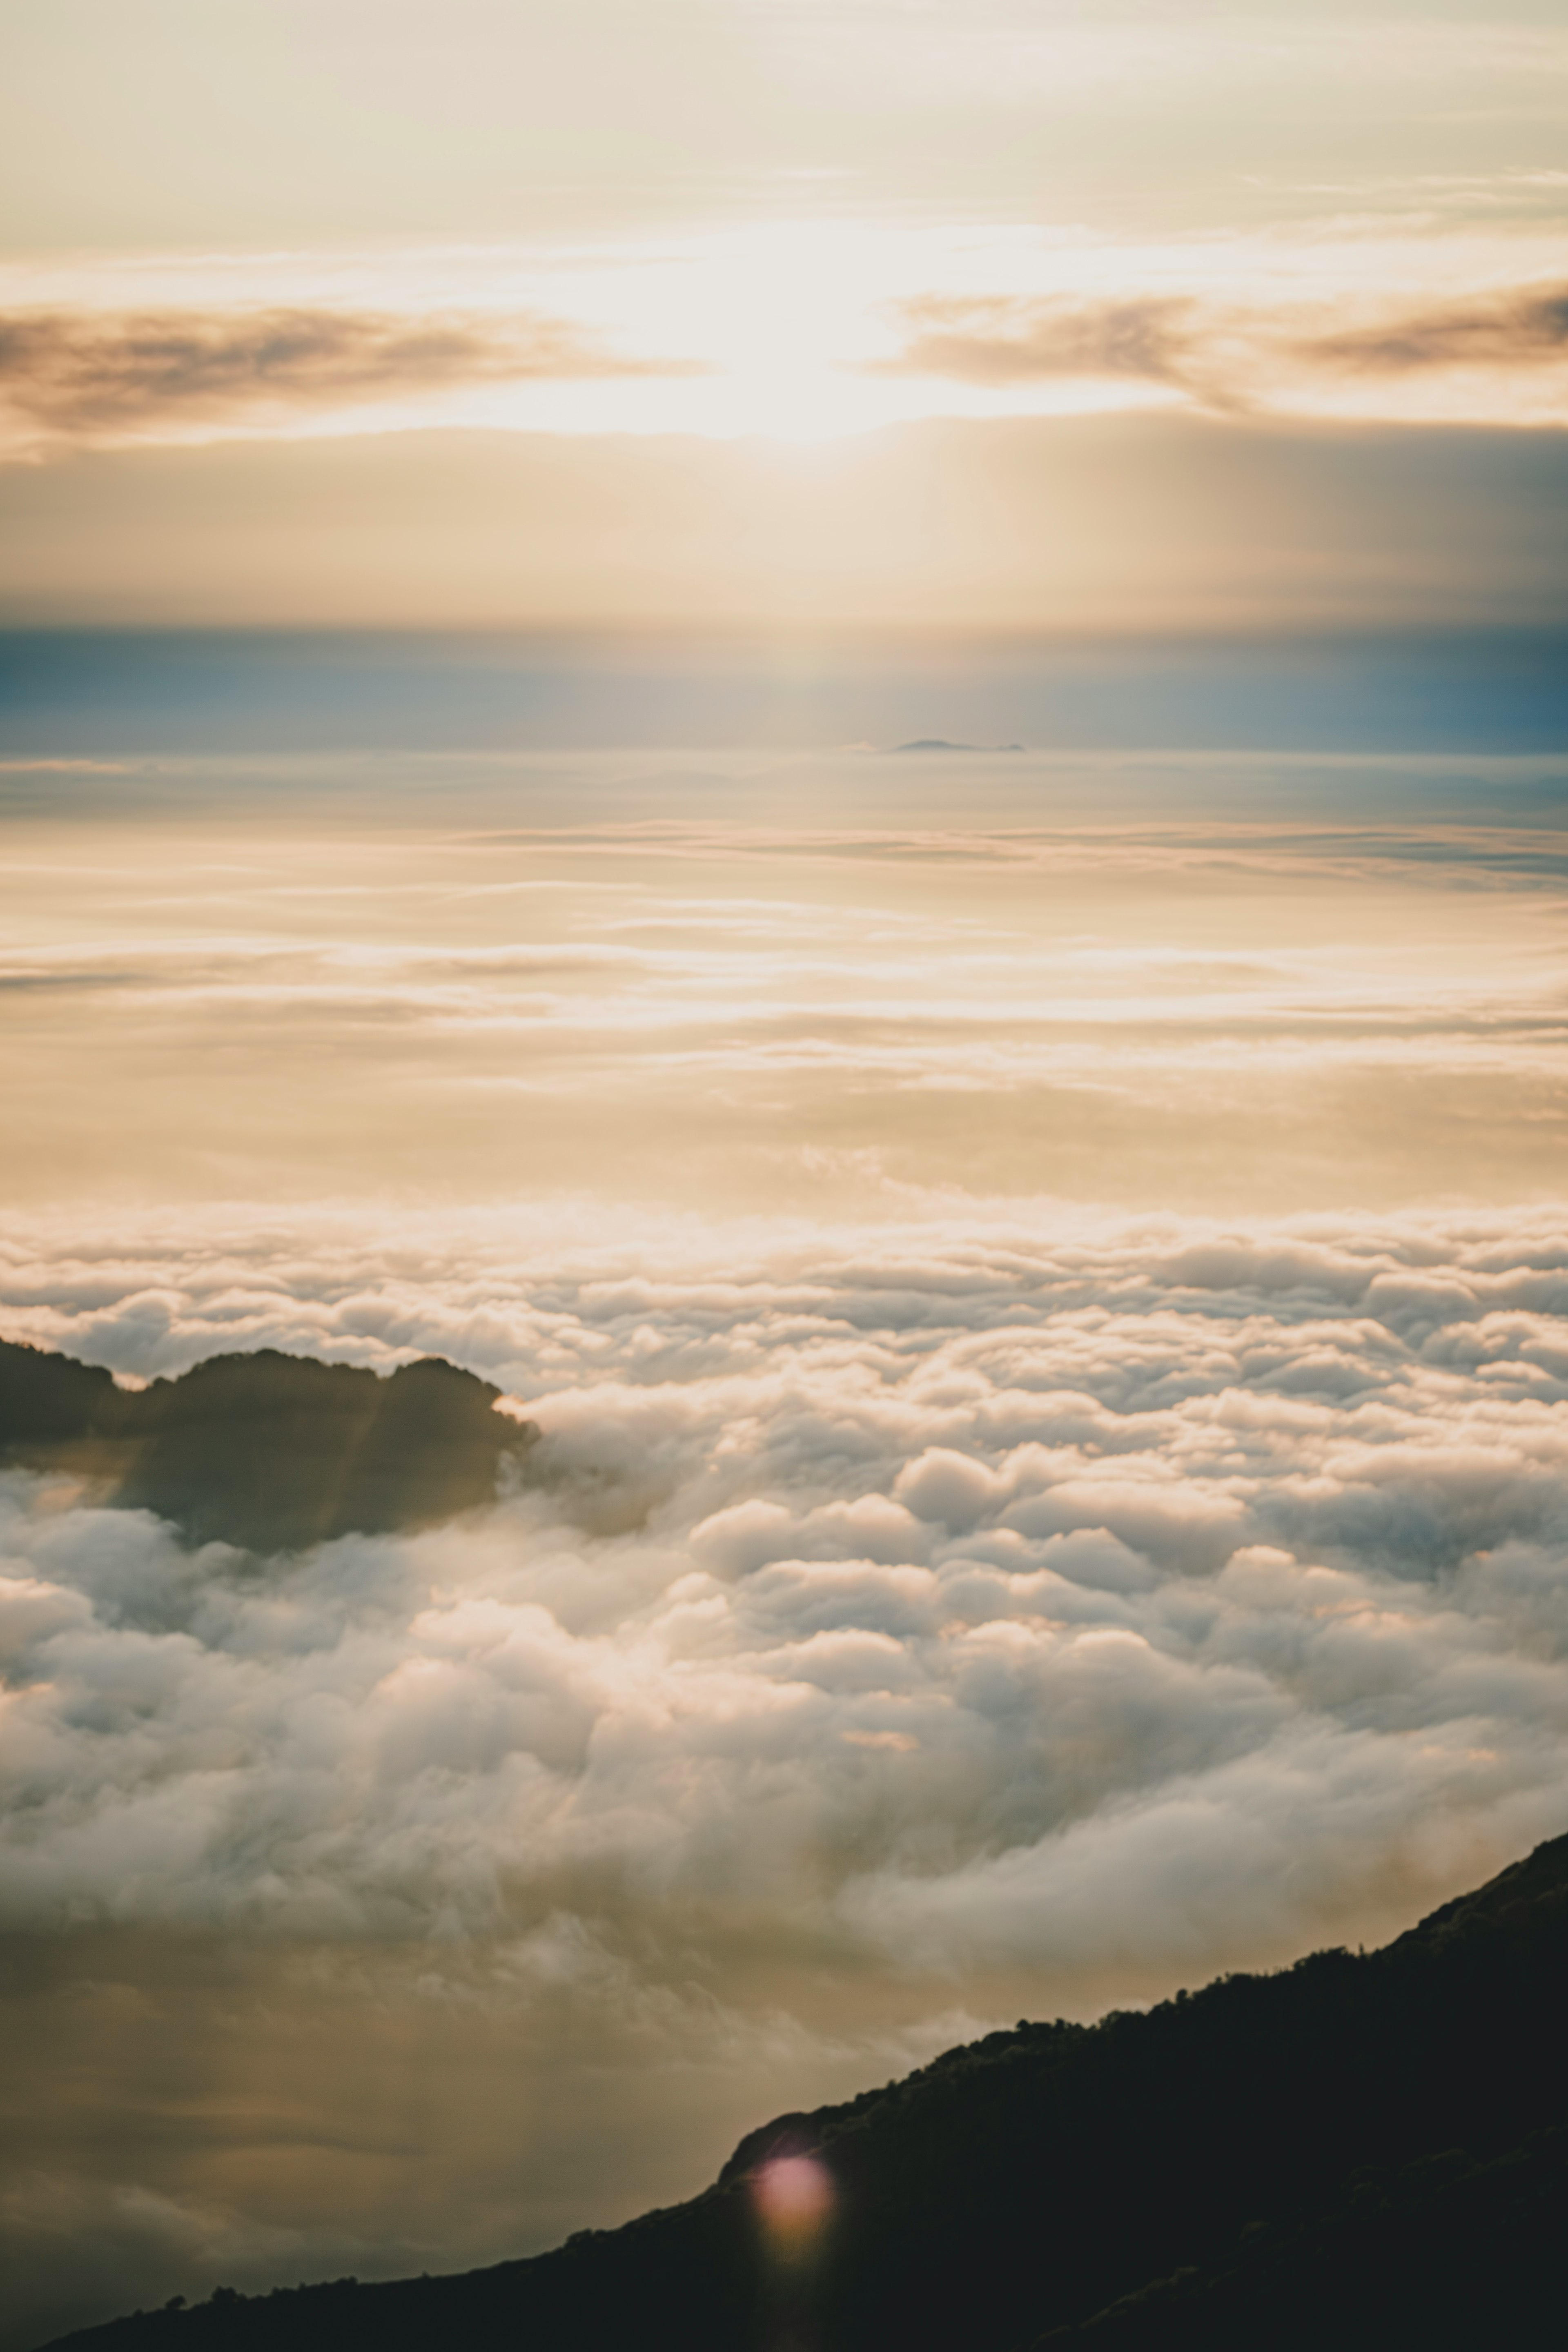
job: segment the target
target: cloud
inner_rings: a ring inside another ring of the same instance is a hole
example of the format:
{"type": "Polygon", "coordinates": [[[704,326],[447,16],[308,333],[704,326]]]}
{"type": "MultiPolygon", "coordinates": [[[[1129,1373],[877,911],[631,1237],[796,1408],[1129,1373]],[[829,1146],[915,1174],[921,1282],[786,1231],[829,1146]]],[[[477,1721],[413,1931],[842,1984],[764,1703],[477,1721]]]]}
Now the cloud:
{"type": "Polygon", "coordinates": [[[7,1168],[14,1200],[77,1197],[112,1179],[122,1126],[137,1133],[137,1182],[180,1198],[205,1185],[220,1134],[227,1184],[253,1198],[280,1181],[326,1192],[380,1184],[389,1165],[437,1196],[619,1187],[633,1165],[645,1202],[907,1212],[910,1186],[1282,1210],[1332,1197],[1521,1196],[1557,1181],[1560,842],[1549,829],[1557,768],[1444,772],[1388,763],[1099,761],[1032,754],[906,780],[888,760],[704,761],[691,780],[660,775],[653,760],[574,759],[270,766],[214,795],[201,763],[164,763],[151,776],[17,780],[59,830],[32,837],[27,930],[0,959],[16,1136],[7,1168]],[[1168,915],[1224,878],[1224,915],[1198,942],[1168,915]],[[178,811],[206,848],[170,870],[160,829],[178,811]],[[112,812],[112,845],[84,866],[78,826],[112,812]],[[374,809],[395,826],[369,862],[355,830],[374,809]],[[836,834],[826,810],[843,793],[858,821],[836,834]],[[249,864],[256,823],[268,828],[266,861],[249,864]]]}
{"type": "Polygon", "coordinates": [[[1495,299],[1409,310],[1377,324],[1305,341],[1299,348],[1310,363],[1369,373],[1403,373],[1420,370],[1478,367],[1509,369],[1559,363],[1568,355],[1568,285],[1521,289],[1495,299]]]}
{"type": "MultiPolygon", "coordinates": [[[[113,309],[87,296],[0,313],[0,427],[13,456],[47,457],[69,448],[353,433],[408,423],[599,435],[631,430],[726,435],[778,429],[783,413],[761,406],[755,355],[726,335],[736,289],[716,283],[679,330],[697,355],[651,348],[640,303],[575,319],[544,307],[498,308],[493,286],[463,306],[461,267],[455,292],[389,287],[382,302],[279,298],[269,285],[205,305],[172,286],[166,302],[113,309]]],[[[1563,358],[1568,297],[1560,279],[1483,286],[1413,304],[1394,272],[1373,294],[1357,275],[1338,290],[1277,294],[1266,262],[1226,285],[1178,252],[1148,284],[1131,278],[1116,290],[929,291],[889,302],[872,282],[861,289],[858,325],[797,318],[778,365],[805,372],[840,427],[885,425],[944,405],[929,386],[963,387],[944,404],[983,416],[1119,404],[1175,402],[1221,415],[1239,408],[1289,415],[1551,421],[1552,368],[1563,358]],[[1421,387],[1442,380],[1446,404],[1432,412],[1421,387]]]]}
{"type": "Polygon", "coordinates": [[[12,1767],[26,1800],[0,1843],[0,1908],[13,1928],[92,1919],[423,1938],[444,1919],[487,1936],[574,1907],[621,1922],[719,1902],[886,1964],[919,1929],[931,1949],[1081,1975],[1174,1947],[1164,1910],[1106,1863],[1106,1922],[1048,1894],[1085,1845],[1154,1834],[1189,1870],[1182,1951],[1289,1950],[1345,1909],[1379,1905],[1380,1873],[1437,1882],[1481,1846],[1552,1822],[1568,1743],[1568,1396],[1563,1237],[1395,1225],[1382,1233],[988,1244],[973,1231],[781,1255],[749,1276],[626,1265],[490,1283],[358,1265],[325,1286],[253,1244],[214,1265],[59,1266],[47,1282],[55,1332],[141,1366],[262,1337],[384,1365],[436,1346],[508,1382],[544,1429],[533,1490],[472,1521],[412,1538],[347,1537],[264,1572],[217,1544],[193,1555],[151,1516],[92,1509],[47,1479],[7,1477],[0,1608],[12,1767]],[[1230,1822],[1243,1848],[1308,1839],[1314,1866],[1268,1879],[1214,1871],[1230,1822]]]}
{"type": "Polygon", "coordinates": [[[161,430],[316,415],[344,407],[389,404],[450,387],[545,379],[563,381],[690,373],[690,363],[631,358],[607,348],[568,321],[536,313],[503,318],[279,306],[241,311],[167,310],[115,314],[37,310],[0,315],[0,413],[9,412],[13,430],[51,439],[110,441],[154,436],[161,430]]]}
{"type": "Polygon", "coordinates": [[[1163,389],[1209,411],[1250,407],[1283,414],[1312,411],[1327,398],[1342,398],[1346,383],[1481,370],[1529,377],[1568,358],[1568,288],[1549,283],[1416,307],[1386,298],[1377,305],[1350,297],[1342,307],[1357,322],[1324,332],[1320,306],[1218,299],[1186,294],[1131,294],[1111,299],[923,296],[893,307],[905,341],[894,357],[873,363],[873,373],[931,377],[994,390],[1084,378],[1163,389]]]}
{"type": "Polygon", "coordinates": [[[1184,298],[1135,297],[1110,301],[926,296],[899,306],[900,319],[913,333],[895,360],[878,363],[879,372],[928,375],[988,386],[1075,376],[1131,380],[1162,384],[1184,383],[1195,304],[1184,298]]]}
{"type": "Polygon", "coordinates": [[[1568,1210],[1233,1227],[946,1205],[900,1227],[607,1221],[600,1210],[140,1214],[9,1234],[0,1264],[0,1322],[142,1376],[226,1349],[272,1344],[383,1369],[437,1351],[504,1385],[542,1427],[534,1486],[418,1536],[349,1536],[271,1561],[185,1542],[150,1513],[99,1508],[65,1476],[0,1476],[0,1723],[9,1797],[0,1824],[0,1992],[21,2126],[0,2208],[19,2284],[14,2346],[137,2301],[353,2271],[364,2277],[498,2259],[697,2189],[761,2116],[864,2087],[994,2021],[1096,2011],[1333,1941],[1375,1940],[1562,1826],[1568,1759],[1568,1210]]]}
{"type": "Polygon", "coordinates": [[[1356,1070],[1412,1158],[1384,1200],[1438,1182],[1484,1202],[1467,1136],[1506,1198],[1560,1181],[1551,1066],[1563,1028],[1554,763],[975,761],[931,787],[890,761],[400,761],[375,754],[337,785],[317,761],[224,767],[215,830],[210,766],[47,782],[68,813],[18,840],[30,935],[8,957],[21,1132],[91,1118],[0,1239],[0,1328],[141,1380],[267,1345],[381,1371],[435,1354],[496,1381],[542,1427],[527,1488],[458,1525],[353,1535],[270,1559],[190,1543],[152,1514],[101,1508],[65,1475],[9,1481],[1,1538],[0,2022],[14,2121],[0,2208],[16,2352],[72,2323],[212,2286],[463,2267],[696,2192],[761,2117],[864,2088],[986,2024],[1149,1999],[1217,1971],[1384,1935],[1562,1825],[1568,1734],[1568,1210],[1265,1217],[1262,1178],[1288,1158],[1306,1192],[1358,1191],[1356,1070]],[[1139,1150],[1158,1211],[1118,1222],[1047,1196],[1062,1111],[1030,1125],[1024,1083],[1043,1069],[1121,1108],[1092,1196],[1139,1150]],[[712,1104],[778,1142],[777,1185],[692,1183],[712,1104]],[[1171,1097],[1218,1168],[1180,1218],[1171,1097]],[[321,1154],[310,1071],[353,1137],[350,1163],[321,1154]],[[578,1160],[528,1161],[564,1132],[578,1087],[595,1116],[578,1160]],[[930,1114],[942,1158],[896,1158],[907,1107],[930,1114]],[[89,1004],[93,1053],[73,1065],[57,1007],[89,1004]],[[984,1158],[984,1081],[1019,1160],[984,1158]],[[289,1152],[285,1175],[241,1147],[247,1115],[289,1152]],[[481,1160],[472,1100],[504,1106],[496,1159],[481,1160]],[[800,1146],[870,1171],[830,1194],[800,1146]],[[249,1182],[254,1207],[202,1206],[183,1162],[205,1187],[249,1182]],[[662,1213],[649,1170],[663,1138],[679,1166],[662,1213]],[[833,1073],[856,1089],[837,1124],[818,1115],[833,1073]],[[416,1136],[444,1178],[417,1206],[416,1136]],[[371,803],[399,830],[366,847],[371,803]]]}

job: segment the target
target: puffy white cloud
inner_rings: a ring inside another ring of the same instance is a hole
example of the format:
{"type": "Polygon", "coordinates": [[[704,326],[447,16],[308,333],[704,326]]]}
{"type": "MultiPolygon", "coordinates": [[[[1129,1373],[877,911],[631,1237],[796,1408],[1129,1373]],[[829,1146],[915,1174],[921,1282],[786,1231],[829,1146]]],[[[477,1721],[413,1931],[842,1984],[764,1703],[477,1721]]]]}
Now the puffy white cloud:
{"type": "Polygon", "coordinates": [[[234,1344],[305,1346],[382,1365],[437,1349],[508,1384],[544,1428],[537,1483],[469,1521],[405,1540],[352,1538],[263,1568],[17,1473],[7,1478],[0,1606],[14,1805],[0,1852],[0,1903],[12,1925],[154,1921],[394,1937],[514,1932],[563,1909],[628,1922],[729,1904],[879,1966],[919,1951],[1055,1971],[1074,1995],[1137,1944],[1208,1962],[1291,1948],[1346,1916],[1383,1917],[1388,1883],[1437,1889],[1555,1822],[1568,1734],[1568,1425],[1562,1230],[1546,1216],[1226,1235],[1173,1226],[1000,1232],[980,1221],[868,1234],[756,1233],[747,1272],[730,1236],[676,1234],[658,1275],[637,1245],[553,1242],[548,1271],[510,1238],[362,1237],[345,1263],[328,1233],[89,1249],[47,1269],[18,1259],[14,1325],[140,1371],[234,1344]],[[1162,1873],[1073,1857],[1134,1853],[1157,1842],[1162,1873]],[[1185,1872],[1178,1935],[1160,1887],[1185,1872]]]}

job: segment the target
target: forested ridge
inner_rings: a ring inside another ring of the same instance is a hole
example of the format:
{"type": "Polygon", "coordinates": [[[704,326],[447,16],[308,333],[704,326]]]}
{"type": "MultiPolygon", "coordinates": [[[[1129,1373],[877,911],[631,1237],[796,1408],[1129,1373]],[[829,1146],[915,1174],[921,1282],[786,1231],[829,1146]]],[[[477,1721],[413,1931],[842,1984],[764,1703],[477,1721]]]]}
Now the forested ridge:
{"type": "Polygon", "coordinates": [[[1568,2211],[1568,1837],[1555,1840],[1374,1954],[1323,1950],[1273,1976],[1232,1975],[1143,2013],[1114,2013],[1093,2027],[1027,2022],[951,2052],[903,2080],[840,2105],[780,2118],[749,2136],[705,2193],[613,2231],[584,2233],[552,2253],[460,2276],[362,2285],[345,2281],[131,2317],[63,2339],[83,2352],[306,2352],[353,2344],[405,2352],[435,2343],[679,2352],[1093,2352],[1184,2347],[1513,2344],[1556,2325],[1568,2211]],[[780,2158],[813,2156],[831,2181],[833,2207],[815,2245],[781,2250],[759,2220],[757,2185],[780,2158]]]}

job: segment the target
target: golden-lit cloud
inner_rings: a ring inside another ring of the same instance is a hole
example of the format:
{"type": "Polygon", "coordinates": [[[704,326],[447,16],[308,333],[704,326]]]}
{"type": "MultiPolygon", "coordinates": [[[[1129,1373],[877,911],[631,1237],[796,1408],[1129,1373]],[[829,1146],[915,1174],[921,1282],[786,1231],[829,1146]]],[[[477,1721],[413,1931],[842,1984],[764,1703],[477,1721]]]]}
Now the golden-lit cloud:
{"type": "Polygon", "coordinates": [[[1224,416],[1519,425],[1568,418],[1568,299],[1560,278],[1540,273],[1535,243],[1469,254],[1461,271],[1422,261],[1413,287],[1407,247],[1341,237],[1271,259],[1262,247],[1084,247],[993,230],[968,238],[795,225],[601,255],[473,250],[450,256],[445,292],[439,255],[384,255],[371,263],[258,260],[9,274],[0,311],[0,457],[58,458],[78,447],[356,435],[437,425],[570,436],[679,434],[707,439],[824,440],[951,415],[982,422],[1156,405],[1224,416]]]}
{"type": "Polygon", "coordinates": [[[1397,311],[1383,322],[1320,336],[1300,347],[1307,362],[1372,373],[1397,373],[1424,369],[1478,368],[1515,370],[1563,364],[1568,358],[1568,284],[1520,289],[1484,299],[1397,311]]]}
{"type": "MultiPolygon", "coordinates": [[[[1563,763],[1500,768],[1463,824],[1419,775],[1355,762],[1006,755],[678,756],[539,754],[284,765],[289,792],[233,780],[216,803],[200,760],[144,773],[6,779],[18,840],[0,984],[12,1121],[7,1181],[18,1204],[128,1181],[121,1138],[133,1131],[138,1186],[198,1199],[219,1165],[251,1195],[407,1183],[447,1198],[560,1190],[616,1199],[630,1168],[639,1200],[703,1215],[801,1207],[893,1213],[934,1190],[1113,1200],[1130,1206],[1300,1211],[1327,1197],[1390,1203],[1437,1190],[1487,1202],[1552,1189],[1561,1151],[1563,846],[1549,829],[1563,763]]],[[[897,698],[922,716],[933,689],[912,661],[897,698]]],[[[486,690],[478,666],[458,677],[465,697],[486,690]]]]}
{"type": "Polygon", "coordinates": [[[900,305],[900,321],[913,331],[897,358],[879,363],[888,373],[924,374],[994,386],[1059,377],[1083,376],[1177,384],[1184,383],[1190,340],[1185,327],[1194,308],[1189,299],[1149,296],[1106,301],[930,296],[900,305]]]}
{"type": "Polygon", "coordinates": [[[545,379],[573,381],[683,373],[682,362],[637,359],[610,350],[572,323],[543,316],[471,318],[390,314],[301,306],[235,312],[163,311],[109,315],[44,310],[0,315],[0,410],[16,437],[97,441],[195,433],[220,425],[279,430],[350,404],[371,410],[448,386],[545,379]]]}
{"type": "Polygon", "coordinates": [[[871,363],[876,372],[933,378],[999,390],[1078,378],[1159,388],[1187,404],[1219,412],[1244,407],[1278,415],[1310,415],[1330,399],[1340,413],[1356,413],[1355,382],[1373,380],[1384,400],[1388,381],[1440,373],[1457,380],[1454,414],[1505,416],[1524,407],[1532,421],[1543,421],[1537,380],[1543,370],[1562,374],[1545,394],[1546,415],[1568,421],[1568,288],[1552,281],[1418,303],[1347,287],[1338,302],[1245,303],[1213,293],[1151,293],[1118,298],[929,295],[903,301],[895,313],[908,338],[895,356],[871,363]],[[1324,325],[1336,306],[1345,323],[1324,325]]]}

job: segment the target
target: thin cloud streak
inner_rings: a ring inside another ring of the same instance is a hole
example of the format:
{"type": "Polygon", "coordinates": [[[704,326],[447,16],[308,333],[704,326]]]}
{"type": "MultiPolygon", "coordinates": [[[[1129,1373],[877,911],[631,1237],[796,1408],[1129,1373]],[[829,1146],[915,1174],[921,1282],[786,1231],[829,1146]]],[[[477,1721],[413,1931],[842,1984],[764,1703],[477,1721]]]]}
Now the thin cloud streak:
{"type": "Polygon", "coordinates": [[[9,410],[14,431],[71,440],[113,440],[158,432],[325,413],[350,404],[385,404],[454,385],[546,380],[569,382],[701,373],[699,362],[619,354],[570,321],[541,315],[477,320],[300,306],[242,312],[156,311],[111,316],[43,310],[0,317],[0,414],[9,410]]]}
{"type": "Polygon", "coordinates": [[[1332,366],[1372,373],[1396,373],[1429,368],[1470,367],[1518,368],[1562,362],[1568,354],[1568,285],[1525,290],[1491,300],[1414,310],[1380,327],[1319,338],[1301,346],[1306,358],[1332,366]]]}
{"type": "MultiPolygon", "coordinates": [[[[897,317],[912,333],[896,357],[871,363],[875,373],[929,377],[997,389],[1079,378],[1158,387],[1201,409],[1222,414],[1242,408],[1284,415],[1313,409],[1324,391],[1342,399],[1346,383],[1479,372],[1527,379],[1568,362],[1568,287],[1551,283],[1470,299],[1386,306],[1380,317],[1334,331],[1300,331],[1304,316],[1321,316],[1321,305],[1273,308],[1219,303],[1192,295],[1148,295],[1108,299],[928,296],[897,305],[897,317]]],[[[1364,315],[1365,299],[1346,298],[1345,310],[1364,315]]],[[[1496,393],[1484,396],[1483,408],[1496,409],[1496,393]]],[[[1568,416],[1568,385],[1563,383],[1563,413],[1568,416]]]]}
{"type": "Polygon", "coordinates": [[[1163,384],[1184,383],[1192,336],[1184,328],[1195,307],[1187,298],[1147,297],[1109,301],[1028,300],[1011,298],[948,298],[933,296],[901,304],[899,314],[916,331],[896,358],[878,363],[879,372],[937,375],[991,386],[1064,376],[1123,377],[1163,384]]]}

